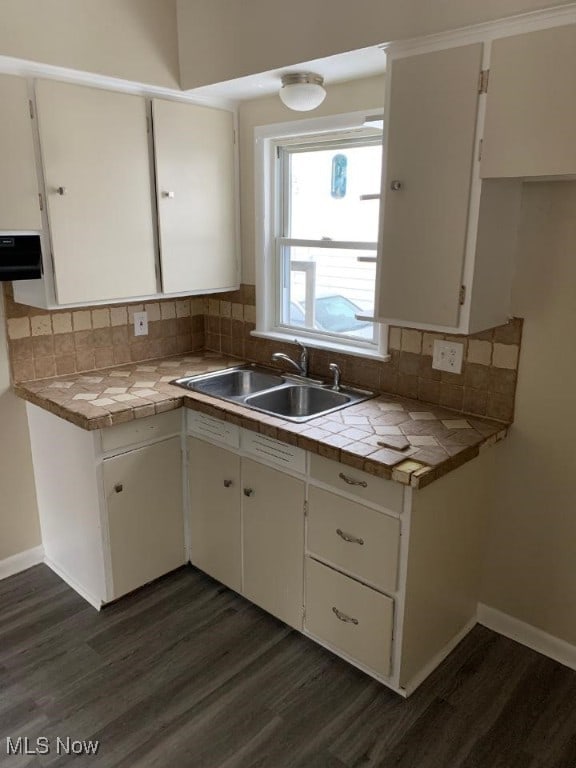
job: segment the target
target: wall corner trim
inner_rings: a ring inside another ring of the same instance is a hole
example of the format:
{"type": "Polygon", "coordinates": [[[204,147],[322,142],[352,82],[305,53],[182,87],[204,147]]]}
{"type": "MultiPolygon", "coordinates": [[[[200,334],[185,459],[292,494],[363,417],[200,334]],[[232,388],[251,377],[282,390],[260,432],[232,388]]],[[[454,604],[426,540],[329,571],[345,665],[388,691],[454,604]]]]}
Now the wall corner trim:
{"type": "Polygon", "coordinates": [[[44,551],[42,546],[38,546],[19,553],[0,561],[0,580],[4,579],[23,571],[44,561],[44,551]]]}
{"type": "Polygon", "coordinates": [[[576,645],[571,644],[544,631],[487,605],[480,603],[478,607],[477,619],[479,623],[486,627],[526,646],[576,671],[576,645]]]}

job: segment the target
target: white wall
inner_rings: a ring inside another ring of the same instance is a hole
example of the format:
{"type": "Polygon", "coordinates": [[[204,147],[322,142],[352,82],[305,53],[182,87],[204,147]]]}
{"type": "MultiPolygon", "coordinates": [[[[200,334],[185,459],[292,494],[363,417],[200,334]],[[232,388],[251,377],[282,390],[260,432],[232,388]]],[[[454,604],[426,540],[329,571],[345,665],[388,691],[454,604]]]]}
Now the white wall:
{"type": "Polygon", "coordinates": [[[384,76],[378,76],[332,85],[327,88],[327,96],[323,104],[313,112],[304,114],[295,112],[284,106],[277,95],[245,102],[240,105],[239,115],[240,168],[241,247],[242,257],[242,282],[255,284],[255,217],[254,200],[255,196],[254,181],[254,127],[259,126],[350,112],[366,110],[369,115],[375,110],[382,111],[384,102],[384,76]]]}
{"type": "Polygon", "coordinates": [[[514,290],[514,312],[525,319],[518,379],[516,419],[509,439],[494,448],[496,460],[495,494],[485,566],[483,602],[576,645],[576,214],[576,181],[524,185],[522,222],[514,290]]]}
{"type": "Polygon", "coordinates": [[[14,57],[157,85],[175,88],[179,88],[176,18],[176,0],[0,0],[0,55],[14,57]]]}
{"type": "Polygon", "coordinates": [[[5,328],[3,297],[0,289],[0,561],[13,555],[39,545],[41,541],[33,476],[32,463],[24,401],[17,398],[10,390],[10,381],[5,328]]]}
{"type": "Polygon", "coordinates": [[[447,0],[432,2],[427,0],[295,0],[178,0],[178,28],[181,81],[183,89],[187,89],[279,68],[377,44],[451,29],[543,8],[568,4],[569,0],[447,0]]]}

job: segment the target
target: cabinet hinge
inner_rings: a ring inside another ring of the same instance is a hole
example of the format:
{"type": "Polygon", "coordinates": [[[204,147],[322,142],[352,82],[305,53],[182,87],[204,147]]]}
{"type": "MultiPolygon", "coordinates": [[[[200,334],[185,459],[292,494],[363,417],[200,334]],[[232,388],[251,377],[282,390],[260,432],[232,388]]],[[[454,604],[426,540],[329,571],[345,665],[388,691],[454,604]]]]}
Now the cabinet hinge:
{"type": "Polygon", "coordinates": [[[487,70],[481,70],[479,78],[478,93],[481,94],[485,94],[488,90],[488,86],[490,70],[486,69],[487,70]]]}
{"type": "Polygon", "coordinates": [[[466,295],[466,286],[462,285],[460,289],[459,296],[459,304],[462,305],[465,303],[466,295]]]}
{"type": "Polygon", "coordinates": [[[304,516],[307,517],[308,515],[308,501],[304,501],[304,516]]]}
{"type": "Polygon", "coordinates": [[[480,162],[482,157],[483,145],[483,139],[481,139],[479,140],[478,151],[478,162],[480,162]]]}
{"type": "Polygon", "coordinates": [[[34,119],[34,108],[32,100],[29,100],[29,108],[30,118],[33,119],[34,119]]]}
{"type": "Polygon", "coordinates": [[[44,209],[43,202],[43,198],[42,193],[38,193],[39,205],[39,206],[41,213],[44,209]]]}

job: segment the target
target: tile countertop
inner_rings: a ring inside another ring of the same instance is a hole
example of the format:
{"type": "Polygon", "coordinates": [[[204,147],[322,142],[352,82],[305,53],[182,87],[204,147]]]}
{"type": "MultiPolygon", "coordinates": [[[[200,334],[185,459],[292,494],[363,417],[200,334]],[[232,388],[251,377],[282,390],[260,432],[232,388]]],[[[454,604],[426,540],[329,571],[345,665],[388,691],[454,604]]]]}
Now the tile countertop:
{"type": "Polygon", "coordinates": [[[478,455],[480,449],[505,438],[508,427],[505,423],[465,415],[419,401],[383,394],[375,398],[303,423],[294,423],[205,395],[187,391],[169,383],[177,377],[200,374],[242,364],[240,360],[209,352],[200,352],[56,378],[19,383],[14,386],[16,395],[84,429],[93,430],[185,406],[264,434],[384,478],[391,479],[416,488],[422,487],[478,455]]]}

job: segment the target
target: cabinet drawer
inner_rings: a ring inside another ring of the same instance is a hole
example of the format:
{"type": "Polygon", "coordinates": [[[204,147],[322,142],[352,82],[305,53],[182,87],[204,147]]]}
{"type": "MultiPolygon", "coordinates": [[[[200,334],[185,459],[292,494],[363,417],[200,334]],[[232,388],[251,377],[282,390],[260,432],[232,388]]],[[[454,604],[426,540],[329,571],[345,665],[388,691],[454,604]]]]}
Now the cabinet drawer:
{"type": "Polygon", "coordinates": [[[362,471],[350,468],[345,465],[312,453],[310,464],[310,474],[312,479],[328,484],[337,490],[344,491],[361,499],[387,508],[398,513],[402,511],[403,488],[400,484],[371,475],[362,471]]]}
{"type": "Polygon", "coordinates": [[[187,410],[187,427],[188,433],[212,442],[220,443],[231,448],[238,448],[240,444],[240,428],[236,425],[230,423],[220,419],[215,418],[193,410],[187,410]]]}
{"type": "Polygon", "coordinates": [[[306,610],[305,627],[312,635],[383,676],[390,675],[390,665],[393,619],[393,600],[311,559],[306,557],[306,610]]]}
{"type": "Polygon", "coordinates": [[[386,591],[396,590],[400,526],[399,520],[318,488],[311,487],[309,495],[308,530],[308,550],[312,553],[342,569],[386,591]]]}
{"type": "Polygon", "coordinates": [[[181,410],[177,409],[172,411],[106,428],[101,431],[102,450],[106,452],[161,438],[179,434],[181,430],[181,410]]]}

